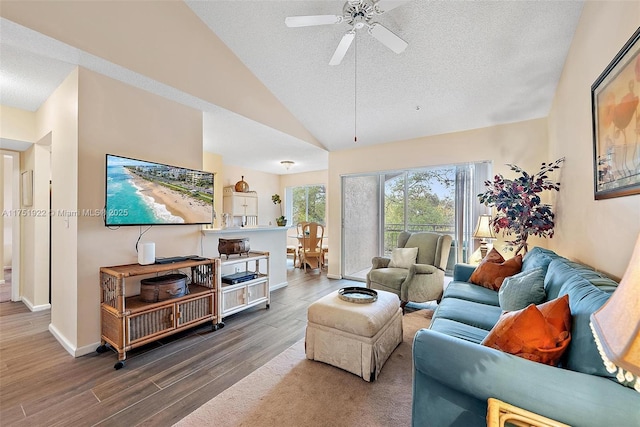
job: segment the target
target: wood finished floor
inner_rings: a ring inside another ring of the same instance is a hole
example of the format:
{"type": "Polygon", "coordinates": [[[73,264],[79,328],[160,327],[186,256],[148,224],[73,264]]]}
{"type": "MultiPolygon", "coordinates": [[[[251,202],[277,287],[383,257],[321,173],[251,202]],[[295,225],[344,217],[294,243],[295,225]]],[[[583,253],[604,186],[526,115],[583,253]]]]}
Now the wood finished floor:
{"type": "Polygon", "coordinates": [[[327,279],[326,272],[310,272],[289,268],[287,287],[272,292],[271,308],[267,310],[264,304],[225,318],[225,327],[213,333],[209,325],[196,328],[127,353],[126,367],[117,371],[112,368],[117,359],[116,353],[92,354],[77,358],[71,357],[48,331],[50,311],[32,313],[21,303],[0,303],[0,426],[170,426],[292,345],[304,336],[307,306],[314,301],[332,291],[345,286],[353,286],[355,282],[327,279]]]}

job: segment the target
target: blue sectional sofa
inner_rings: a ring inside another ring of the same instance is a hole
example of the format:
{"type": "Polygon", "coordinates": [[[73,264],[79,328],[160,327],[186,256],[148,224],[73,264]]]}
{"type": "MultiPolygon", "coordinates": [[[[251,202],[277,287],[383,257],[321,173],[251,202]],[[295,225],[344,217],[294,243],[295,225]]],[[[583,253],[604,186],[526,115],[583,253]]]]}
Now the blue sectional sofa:
{"type": "Polygon", "coordinates": [[[617,382],[613,375],[606,371],[597,350],[589,325],[589,316],[601,306],[615,289],[617,283],[590,268],[568,260],[549,250],[535,247],[523,259],[522,271],[538,267],[546,268],[544,283],[546,301],[568,294],[572,318],[571,341],[559,367],[550,366],[520,358],[480,344],[487,335],[502,313],[497,292],[467,282],[475,266],[459,264],[455,267],[453,280],[447,287],[429,328],[418,331],[414,339],[413,354],[414,368],[413,383],[412,426],[457,427],[486,426],[487,399],[492,397],[575,427],[640,426],[640,393],[617,382]]]}

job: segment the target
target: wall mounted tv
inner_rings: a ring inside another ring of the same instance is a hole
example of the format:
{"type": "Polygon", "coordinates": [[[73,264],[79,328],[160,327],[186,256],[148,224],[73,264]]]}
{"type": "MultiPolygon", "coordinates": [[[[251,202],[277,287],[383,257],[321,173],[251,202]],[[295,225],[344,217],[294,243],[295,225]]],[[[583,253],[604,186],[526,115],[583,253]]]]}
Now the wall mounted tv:
{"type": "Polygon", "coordinates": [[[213,200],[214,178],[212,173],[107,154],[106,157],[105,226],[146,225],[174,225],[211,224],[213,219],[213,200]]]}

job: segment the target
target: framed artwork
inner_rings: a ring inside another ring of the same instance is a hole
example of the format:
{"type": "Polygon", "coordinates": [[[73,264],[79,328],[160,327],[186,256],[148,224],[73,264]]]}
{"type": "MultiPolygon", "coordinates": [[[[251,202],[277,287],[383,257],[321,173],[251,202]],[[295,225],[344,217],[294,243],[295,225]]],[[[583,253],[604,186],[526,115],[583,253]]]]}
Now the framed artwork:
{"type": "Polygon", "coordinates": [[[640,84],[640,27],[627,42],[593,84],[591,88],[593,140],[594,152],[594,177],[595,187],[594,196],[596,200],[631,195],[640,194],[640,109],[639,104],[640,84]]]}
{"type": "Polygon", "coordinates": [[[22,206],[29,207],[33,205],[33,170],[28,170],[21,173],[22,198],[22,206]]]}

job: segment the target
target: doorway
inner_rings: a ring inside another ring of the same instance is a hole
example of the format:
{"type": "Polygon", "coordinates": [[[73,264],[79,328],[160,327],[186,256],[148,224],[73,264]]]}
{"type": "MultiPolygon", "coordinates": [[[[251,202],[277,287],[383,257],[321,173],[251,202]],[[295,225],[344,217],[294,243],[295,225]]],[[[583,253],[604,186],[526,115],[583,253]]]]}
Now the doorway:
{"type": "Polygon", "coordinates": [[[2,227],[2,254],[3,276],[0,288],[0,302],[15,301],[20,300],[19,290],[20,256],[20,219],[16,213],[20,206],[20,153],[2,150],[2,167],[0,171],[2,178],[2,227]]]}
{"type": "Polygon", "coordinates": [[[479,213],[485,213],[476,196],[490,175],[490,163],[486,162],[435,166],[405,170],[385,171],[360,175],[342,176],[342,272],[345,279],[364,281],[371,268],[371,261],[374,256],[389,257],[393,248],[397,245],[398,235],[402,232],[431,232],[451,235],[453,240],[446,271],[450,275],[456,262],[465,262],[473,251],[475,242],[471,235],[473,225],[479,213]]]}

